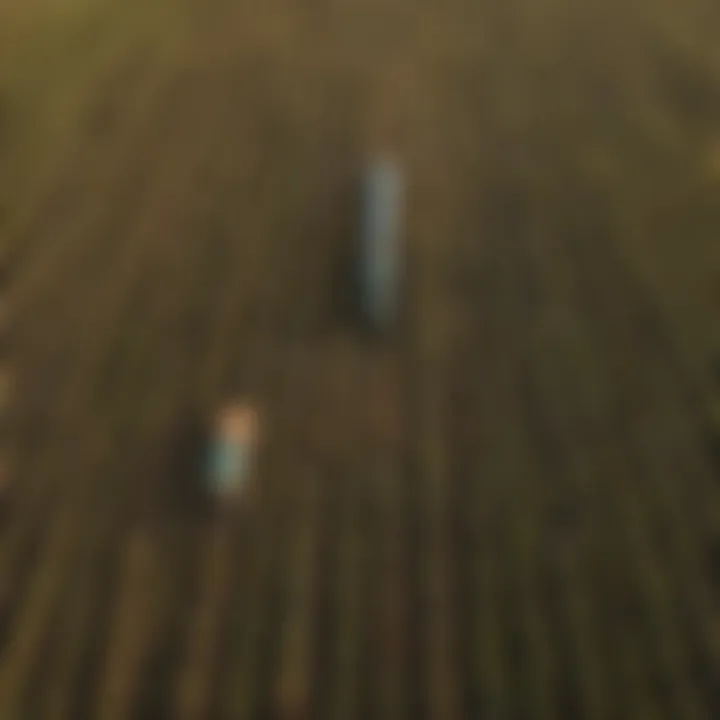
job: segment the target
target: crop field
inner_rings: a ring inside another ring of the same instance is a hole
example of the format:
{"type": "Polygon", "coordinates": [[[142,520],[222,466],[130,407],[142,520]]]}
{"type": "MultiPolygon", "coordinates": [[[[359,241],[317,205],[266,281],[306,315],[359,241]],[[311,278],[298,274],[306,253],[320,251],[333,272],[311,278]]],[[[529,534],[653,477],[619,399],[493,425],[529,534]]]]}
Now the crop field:
{"type": "Polygon", "coordinates": [[[276,720],[714,720],[720,713],[720,12],[714,0],[304,0],[0,0],[0,309],[9,331],[0,344],[4,410],[0,451],[12,474],[0,483],[0,720],[276,720]],[[408,177],[406,295],[398,330],[381,342],[364,336],[348,311],[348,261],[356,230],[358,176],[371,153],[386,147],[400,157],[408,177]],[[238,395],[255,401],[264,422],[258,473],[237,523],[220,523],[198,488],[197,463],[209,419],[220,404],[238,395]]]}

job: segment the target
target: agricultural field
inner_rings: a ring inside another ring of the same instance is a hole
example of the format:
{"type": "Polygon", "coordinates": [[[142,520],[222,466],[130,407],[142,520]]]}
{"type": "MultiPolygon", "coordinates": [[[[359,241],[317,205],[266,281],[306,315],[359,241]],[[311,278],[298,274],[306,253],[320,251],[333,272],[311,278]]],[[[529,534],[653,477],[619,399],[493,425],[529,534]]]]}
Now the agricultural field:
{"type": "Polygon", "coordinates": [[[720,717],[720,74],[720,6],[710,0],[427,0],[31,0],[0,0],[0,310],[10,322],[0,371],[10,393],[0,441],[13,475],[3,486],[0,538],[0,720],[255,720],[586,720],[710,720],[720,717]],[[407,301],[398,330],[380,343],[364,336],[347,313],[347,260],[356,229],[358,172],[378,148],[390,148],[402,161],[408,176],[407,301]],[[237,523],[220,523],[197,488],[196,466],[204,430],[217,405],[237,395],[252,398],[262,413],[264,434],[257,478],[237,523]]]}

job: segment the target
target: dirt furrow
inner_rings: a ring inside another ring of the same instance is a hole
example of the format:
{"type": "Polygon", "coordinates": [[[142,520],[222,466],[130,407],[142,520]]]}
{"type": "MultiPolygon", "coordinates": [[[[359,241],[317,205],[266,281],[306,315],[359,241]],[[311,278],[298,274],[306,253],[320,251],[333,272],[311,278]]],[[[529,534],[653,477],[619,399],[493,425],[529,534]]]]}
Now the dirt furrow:
{"type": "MultiPolygon", "coordinates": [[[[542,561],[550,596],[552,630],[560,635],[560,671],[567,677],[573,678],[582,692],[583,712],[589,717],[607,717],[617,710],[618,695],[614,675],[615,668],[607,654],[609,642],[607,620],[598,596],[596,573],[613,560],[605,554],[612,551],[597,541],[614,518],[607,510],[609,477],[621,475],[624,468],[606,465],[609,455],[597,441],[596,424],[609,421],[596,401],[602,391],[583,315],[577,313],[573,289],[575,280],[565,246],[556,237],[557,233],[545,226],[531,249],[543,300],[538,309],[532,340],[533,354],[528,390],[528,415],[529,429],[545,467],[550,487],[546,489],[546,523],[542,561]]],[[[616,572],[624,572],[618,563],[616,572]]]]}
{"type": "Polygon", "coordinates": [[[216,662],[216,645],[219,638],[231,586],[230,568],[234,555],[232,526],[221,522],[216,525],[211,532],[207,545],[201,552],[203,568],[201,572],[197,611],[190,627],[190,636],[187,644],[184,662],[178,672],[178,693],[173,716],[183,720],[196,720],[203,717],[208,717],[213,688],[212,684],[216,662]]]}
{"type": "Polygon", "coordinates": [[[157,56],[151,54],[126,57],[119,50],[108,65],[92,72],[95,76],[72,98],[77,105],[77,136],[73,136],[52,158],[44,157],[42,176],[33,180],[35,189],[26,205],[14,205],[11,226],[4,231],[15,262],[34,264],[34,254],[47,249],[48,240],[54,237],[54,230],[65,225],[81,207],[87,193],[97,187],[98,177],[103,175],[107,161],[117,153],[117,144],[127,142],[128,135],[135,134],[143,124],[141,120],[148,109],[159,79],[159,68],[152,65],[157,56]],[[81,135],[82,121],[89,114],[96,100],[105,88],[112,87],[119,77],[130,114],[115,124],[115,132],[105,137],[105,144],[99,143],[94,134],[81,135]]]}
{"type": "MultiPolygon", "coordinates": [[[[5,543],[3,561],[8,572],[12,577],[28,545],[43,526],[43,513],[50,510],[53,487],[58,487],[59,479],[70,469],[63,464],[63,459],[73,454],[74,443],[79,441],[78,423],[82,428],[83,412],[88,413],[87,404],[82,403],[88,394],[88,378],[96,375],[103,360],[113,352],[112,338],[122,330],[117,325],[117,317],[132,297],[126,293],[142,268],[142,257],[148,248],[142,240],[147,238],[143,231],[152,233],[157,227],[153,226],[139,230],[137,237],[138,243],[133,253],[128,248],[115,268],[113,281],[103,288],[103,297],[98,300],[93,320],[99,327],[93,334],[97,342],[98,353],[87,356],[85,366],[77,364],[73,367],[76,374],[61,390],[61,397],[57,398],[54,408],[57,413],[67,413],[58,417],[64,421],[60,430],[53,439],[54,453],[48,447],[41,458],[42,462],[28,479],[30,492],[23,494],[19,499],[17,509],[20,513],[21,525],[15,528],[10,543],[5,543]]],[[[162,167],[160,172],[171,173],[177,181],[175,166],[162,167]]],[[[169,176],[161,178],[161,184],[170,183],[169,176]]],[[[150,203],[145,210],[155,209],[157,205],[150,203]]]]}
{"type": "MultiPolygon", "coordinates": [[[[56,217],[52,235],[55,242],[42,253],[37,247],[24,262],[24,272],[15,295],[19,313],[36,312],[41,308],[51,307],[64,298],[63,286],[68,279],[64,271],[73,271],[86,258],[97,256],[100,251],[122,251],[124,243],[111,241],[121,238],[133,220],[133,209],[143,201],[144,191],[153,184],[148,160],[171,129],[177,117],[178,104],[187,88],[183,82],[167,83],[172,71],[161,67],[147,74],[147,84],[142,87],[133,113],[112,141],[95,155],[97,166],[94,172],[87,168],[79,169],[71,176],[86,179],[87,186],[77,192],[83,201],[73,205],[65,196],[63,208],[68,214],[62,223],[56,217]],[[115,198],[110,208],[102,203],[88,203],[90,192],[115,198]]],[[[61,185],[58,192],[73,192],[72,184],[68,187],[61,185]]]]}
{"type": "MultiPolygon", "coordinates": [[[[192,171],[193,182],[188,187],[189,209],[164,238],[173,261],[170,268],[155,265],[153,271],[173,277],[167,293],[155,298],[155,327],[167,330],[163,336],[146,335],[146,344],[128,359],[151,365],[158,374],[164,372],[153,359],[158,353],[154,342],[162,342],[166,356],[169,342],[176,346],[170,352],[175,358],[168,388],[146,412],[146,436],[162,443],[163,431],[171,427],[173,414],[184,407],[184,400],[191,399],[198,380],[197,368],[204,358],[194,350],[192,338],[185,338],[185,321],[207,303],[205,299],[213,280],[197,261],[222,251],[228,240],[219,237],[207,238],[197,235],[195,225],[185,217],[189,211],[192,221],[198,212],[212,212],[213,200],[206,195],[192,198],[202,192],[200,172],[217,162],[217,155],[221,150],[216,134],[211,132],[202,144],[192,171]],[[185,250],[176,257],[172,255],[173,246],[185,246],[185,250]],[[175,333],[167,333],[168,327],[177,329],[175,333]]],[[[193,547],[193,542],[186,546],[187,556],[205,564],[203,546],[208,552],[208,568],[197,567],[200,579],[206,578],[200,592],[196,638],[189,641],[191,650],[202,649],[197,658],[189,658],[183,679],[193,676],[186,689],[193,695],[181,699],[182,708],[193,714],[198,703],[197,716],[208,713],[203,707],[207,693],[203,693],[212,675],[213,644],[222,618],[224,588],[228,587],[227,573],[232,556],[233,534],[210,529],[207,534],[207,544],[193,547]],[[198,661],[208,660],[207,667],[198,661]]],[[[146,664],[156,681],[162,676],[159,687],[138,686],[133,712],[152,713],[152,708],[163,707],[169,699],[158,693],[168,688],[173,664],[168,654],[173,641],[169,634],[178,627],[163,620],[155,629],[154,642],[148,649],[146,664]]],[[[138,486],[139,494],[133,493],[144,507],[147,498],[157,508],[141,515],[143,524],[150,523],[148,529],[158,540],[165,535],[162,526],[175,526],[173,499],[183,490],[173,484],[185,482],[180,477],[159,478],[147,476],[144,483],[155,488],[148,497],[146,488],[138,486]],[[153,526],[159,525],[160,536],[153,526]],[[170,517],[162,518],[169,511],[170,517]]],[[[223,85],[212,85],[206,111],[219,129],[224,126],[227,107],[223,85]]],[[[185,571],[170,581],[167,598],[173,597],[185,581],[185,571]]],[[[152,463],[144,474],[165,472],[161,466],[152,463]]],[[[154,243],[158,262],[163,256],[163,244],[154,243]]],[[[179,548],[164,546],[166,551],[176,553],[179,548]]],[[[200,478],[193,476],[187,481],[198,484],[200,478]]],[[[141,388],[126,387],[126,391],[135,392],[141,388]]],[[[145,372],[144,377],[149,380],[153,372],[145,372]]],[[[189,458],[188,462],[198,462],[200,458],[189,458]]]]}
{"type": "MultiPolygon", "coordinates": [[[[661,547],[658,543],[668,519],[668,508],[659,507],[647,490],[648,483],[677,481],[657,474],[643,457],[644,448],[637,432],[638,423],[658,412],[673,414],[677,409],[666,405],[669,385],[657,382],[657,370],[665,361],[653,353],[652,360],[645,354],[650,348],[634,332],[632,344],[627,343],[627,318],[637,313],[636,298],[632,291],[626,292],[621,280],[624,272],[620,265],[613,270],[603,255],[608,239],[598,232],[585,235],[585,242],[575,244],[573,258],[580,275],[578,288],[582,290],[579,297],[593,323],[606,365],[607,377],[614,391],[608,390],[608,396],[615,405],[609,413],[621,434],[620,445],[630,464],[625,487],[618,490],[618,501],[635,538],[631,547],[637,554],[638,587],[633,591],[640,593],[648,614],[645,644],[636,649],[645,658],[641,666],[650,689],[646,690],[646,703],[658,702],[674,704],[677,712],[689,713],[698,712],[693,682],[687,674],[687,637],[683,638],[676,630],[683,626],[677,599],[661,562],[661,547]],[[654,534],[648,538],[637,535],[643,525],[654,534]],[[621,365],[617,353],[621,347],[626,347],[621,365]],[[613,295],[608,297],[609,278],[613,278],[613,295]],[[600,271],[603,275],[602,286],[598,281],[600,271]]],[[[653,438],[653,454],[664,453],[668,446],[660,434],[653,438]]]]}
{"type": "MultiPolygon", "coordinates": [[[[268,421],[268,444],[265,449],[261,484],[264,488],[258,497],[258,516],[254,518],[247,541],[250,545],[249,567],[233,588],[233,611],[228,620],[236,641],[224,651],[225,667],[221,676],[219,717],[248,717],[271,703],[280,640],[278,624],[287,596],[282,569],[290,540],[288,522],[293,519],[295,465],[293,460],[303,452],[304,438],[315,420],[307,399],[319,368],[313,366],[313,355],[308,346],[308,329],[315,325],[316,308],[323,302],[324,284],[306,282],[317,273],[322,259],[320,241],[324,237],[310,234],[316,225],[307,219],[326,211],[309,204],[305,208],[298,204],[299,199],[308,198],[308,192],[299,197],[295,194],[294,204],[270,212],[270,221],[260,224],[258,231],[259,242],[268,243],[268,255],[261,256],[267,264],[268,284],[258,286],[259,296],[253,297],[251,307],[261,300],[269,302],[271,326],[260,334],[253,323],[254,315],[246,316],[245,347],[238,342],[231,351],[236,363],[229,370],[228,384],[231,388],[255,391],[264,403],[263,412],[268,421]]],[[[289,147],[286,168],[269,165],[262,202],[271,207],[283,194],[279,191],[300,178],[294,172],[303,172],[302,154],[297,158],[289,147]]]]}
{"type": "Polygon", "coordinates": [[[322,568],[318,576],[318,601],[315,620],[318,630],[314,693],[316,704],[314,717],[331,719],[335,717],[360,718],[363,636],[366,632],[366,604],[368,580],[365,560],[368,542],[366,527],[363,522],[367,482],[362,461],[364,430],[358,395],[363,393],[361,365],[356,343],[351,339],[338,341],[324,377],[332,402],[331,413],[325,421],[336,426],[331,436],[332,451],[327,460],[328,483],[322,525],[322,553],[318,560],[322,568]],[[354,412],[348,416],[347,408],[353,408],[354,412]]]}
{"type": "MultiPolygon", "coordinates": [[[[456,637],[452,624],[456,611],[449,550],[448,505],[449,478],[446,434],[448,424],[447,357],[451,350],[447,334],[448,320],[445,299],[431,269],[438,264],[438,256],[421,243],[432,242],[426,238],[417,237],[423,257],[413,264],[417,273],[414,315],[417,325],[413,328],[415,364],[411,389],[414,439],[416,456],[412,465],[421,498],[420,523],[429,538],[421,545],[426,575],[422,580],[423,615],[427,633],[426,661],[427,707],[428,718],[460,718],[463,714],[459,679],[458,654],[454,642],[456,637]]],[[[425,232],[441,229],[430,226],[425,232]]]]}
{"type": "Polygon", "coordinates": [[[117,597],[117,603],[111,616],[108,652],[98,688],[94,717],[105,719],[119,719],[133,717],[132,709],[139,680],[139,671],[143,667],[153,635],[153,627],[161,610],[159,590],[159,559],[156,546],[150,536],[142,529],[131,529],[127,536],[117,597]]]}
{"type": "MultiPolygon", "coordinates": [[[[554,257],[551,248],[546,246],[547,236],[540,211],[542,204],[531,173],[526,184],[515,199],[513,233],[504,238],[514,244],[515,316],[509,313],[504,320],[515,327],[517,401],[520,406],[519,437],[524,457],[511,501],[514,505],[508,525],[509,552],[507,579],[515,621],[511,625],[509,642],[514,661],[521,670],[518,679],[521,689],[515,710],[517,718],[533,714],[539,718],[572,717],[572,705],[578,703],[575,712],[591,717],[598,712],[596,705],[597,686],[591,683],[603,681],[596,673],[590,681],[588,673],[574,686],[574,668],[571,661],[562,666],[563,622],[553,622],[553,608],[560,613],[569,605],[568,595],[575,597],[581,613],[587,613],[588,597],[568,586],[564,593],[557,567],[553,497],[569,492],[558,464],[549,463],[532,432],[542,407],[532,393],[538,361],[535,334],[544,319],[543,301],[552,303],[552,287],[543,274],[544,267],[537,257],[554,257]],[[515,501],[522,497],[522,506],[515,501]]],[[[592,636],[590,648],[583,657],[584,662],[592,650],[592,636]]]]}
{"type": "MultiPolygon", "coordinates": [[[[313,700],[312,693],[315,680],[312,675],[315,634],[314,609],[316,585],[315,576],[317,572],[316,561],[319,553],[317,533],[320,496],[324,486],[329,480],[322,465],[303,471],[302,459],[298,460],[294,481],[298,486],[295,505],[297,529],[294,537],[287,579],[288,604],[282,631],[282,645],[278,659],[277,678],[273,689],[272,710],[273,716],[289,720],[309,720],[313,715],[313,700]]],[[[322,412],[321,408],[315,407],[316,411],[322,412]]]]}
{"type": "MultiPolygon", "coordinates": [[[[48,535],[23,595],[21,606],[13,607],[12,630],[0,656],[0,701],[4,714],[12,718],[22,711],[21,704],[27,695],[38,655],[42,649],[56,603],[61,595],[66,571],[71,565],[73,556],[78,550],[78,542],[83,535],[75,520],[75,505],[86,502],[90,486],[85,482],[77,485],[56,510],[47,530],[48,535]]],[[[105,446],[99,444],[94,447],[95,453],[88,458],[93,462],[83,468],[83,473],[92,476],[98,469],[97,463],[102,459],[105,446]]],[[[8,596],[11,588],[3,588],[3,595],[8,596]]]]}
{"type": "MultiPolygon", "coordinates": [[[[112,476],[115,476],[115,473],[112,473],[112,476]]],[[[130,301],[132,301],[132,298],[130,298],[130,301]]],[[[142,260],[140,264],[142,265],[142,260]]]]}
{"type": "MultiPolygon", "coordinates": [[[[219,231],[208,236],[187,222],[182,234],[198,233],[193,241],[194,253],[204,253],[209,264],[204,270],[197,262],[184,260],[176,271],[176,280],[185,287],[168,295],[183,298],[179,307],[165,304],[164,323],[178,330],[167,339],[157,338],[166,347],[173,343],[174,370],[180,381],[172,395],[172,401],[158,417],[158,427],[164,428],[167,450],[185,457],[183,468],[179,460],[170,462],[157,486],[150,522],[168,525],[161,516],[172,506],[167,552],[182,552],[189,560],[173,574],[173,596],[188,598],[162,631],[162,638],[152,661],[158,670],[143,702],[143,713],[171,712],[168,705],[175,700],[177,712],[196,717],[207,716],[212,706],[216,672],[225,638],[227,596],[234,582],[235,566],[243,566],[244,549],[238,547],[236,532],[196,522],[204,517],[201,468],[203,446],[211,416],[207,401],[218,394],[207,389],[220,386],[224,369],[259,351],[246,344],[239,358],[235,350],[244,333],[236,333],[243,306],[253,299],[249,283],[236,283],[226,276],[240,266],[247,270],[254,245],[243,243],[236,219],[251,202],[250,187],[256,167],[240,165],[222,158],[228,125],[228,106],[219,101],[225,111],[218,114],[218,123],[204,168],[224,191],[218,198],[213,186],[198,188],[203,196],[195,201],[219,231]],[[208,343],[198,343],[195,337],[187,337],[188,316],[199,316],[207,327],[208,343]],[[232,212],[227,205],[230,180],[234,191],[239,197],[232,212]],[[197,595],[187,593],[197,579],[200,583],[197,595]],[[189,521],[197,530],[189,533],[183,530],[189,521]],[[174,693],[177,672],[181,682],[174,693]],[[184,416],[171,423],[172,414],[184,416]],[[208,347],[205,353],[198,352],[198,347],[208,347]],[[222,256],[224,267],[215,263],[222,256]],[[175,497],[184,506],[174,505],[175,497]]],[[[155,350],[155,355],[164,356],[168,350],[155,350]]],[[[261,269],[254,274],[262,278],[261,269]]]]}
{"type": "Polygon", "coordinates": [[[411,643],[411,631],[408,621],[408,577],[404,564],[407,551],[407,509],[403,502],[403,489],[410,471],[408,413],[409,389],[405,374],[405,354],[396,346],[405,340],[405,331],[400,329],[399,336],[390,340],[390,347],[373,349],[365,361],[367,365],[367,395],[369,411],[365,436],[367,471],[370,475],[369,486],[375,498],[374,504],[377,529],[374,524],[367,529],[371,539],[373,576],[371,594],[373,625],[377,634],[372,650],[374,670],[370,690],[373,696],[373,703],[370,709],[374,717],[400,719],[408,716],[410,704],[409,696],[408,659],[411,643]]]}
{"type": "MultiPolygon", "coordinates": [[[[70,422],[66,413],[70,404],[76,414],[82,405],[82,396],[93,386],[88,381],[94,374],[91,369],[67,356],[64,360],[57,354],[64,353],[75,346],[71,341],[71,328],[78,330],[78,306],[71,311],[69,306],[65,317],[66,325],[59,321],[50,326],[58,331],[59,335],[53,335],[53,329],[45,339],[49,344],[36,349],[42,354],[26,357],[19,352],[19,360],[23,366],[27,383],[27,391],[21,394],[23,401],[28,407],[28,411],[37,414],[43,409],[44,423],[51,427],[62,422],[66,429],[70,422]],[[48,397],[53,387],[61,394],[50,403],[53,413],[47,414],[48,397]],[[75,375],[72,379],[67,377],[68,372],[75,375]],[[30,377],[34,382],[30,386],[30,377]]],[[[111,303],[118,303],[118,313],[132,298],[125,296],[127,274],[135,271],[133,254],[128,252],[127,245],[123,245],[126,254],[110,271],[112,278],[106,276],[96,292],[103,295],[92,298],[93,320],[99,324],[100,330],[90,322],[82,330],[97,339],[100,358],[92,353],[87,357],[83,357],[83,362],[98,363],[103,354],[109,350],[104,341],[119,331],[109,314],[104,316],[103,305],[111,303]]],[[[174,168],[165,167],[162,163],[156,171],[157,175],[165,174],[161,184],[168,182],[169,174],[174,174],[174,168]]],[[[40,327],[38,318],[25,321],[32,328],[40,327]]],[[[40,470],[27,468],[31,478],[40,470]]],[[[57,469],[57,457],[49,462],[57,469]]],[[[63,437],[58,447],[66,443],[68,438],[63,437]]],[[[145,212],[149,212],[151,203],[146,203],[145,212]]],[[[174,136],[171,133],[168,144],[174,136]]],[[[19,342],[21,351],[24,345],[19,342]]]]}

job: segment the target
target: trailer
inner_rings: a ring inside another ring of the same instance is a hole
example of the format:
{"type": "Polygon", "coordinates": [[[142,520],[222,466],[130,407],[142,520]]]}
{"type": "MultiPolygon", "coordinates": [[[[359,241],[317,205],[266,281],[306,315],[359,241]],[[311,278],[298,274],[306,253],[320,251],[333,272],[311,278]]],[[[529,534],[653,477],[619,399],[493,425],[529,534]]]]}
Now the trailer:
{"type": "Polygon", "coordinates": [[[363,183],[361,224],[359,242],[359,307],[364,321],[373,331],[386,332],[396,325],[400,314],[404,249],[403,244],[405,187],[403,174],[399,164],[394,158],[381,156],[373,160],[368,169],[363,183]]]}

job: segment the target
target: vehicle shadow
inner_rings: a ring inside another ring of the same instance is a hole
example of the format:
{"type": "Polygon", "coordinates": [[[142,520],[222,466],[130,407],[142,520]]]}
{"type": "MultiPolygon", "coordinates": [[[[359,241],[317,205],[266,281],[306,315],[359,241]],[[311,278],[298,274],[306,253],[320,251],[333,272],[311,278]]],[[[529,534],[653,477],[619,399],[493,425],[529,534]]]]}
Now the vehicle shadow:
{"type": "Polygon", "coordinates": [[[361,305],[358,298],[361,287],[358,278],[358,270],[361,257],[357,236],[358,232],[357,225],[362,207],[359,199],[360,183],[354,176],[348,179],[346,192],[341,196],[336,208],[333,227],[334,234],[337,239],[334,245],[329,282],[330,293],[326,324],[334,330],[354,328],[362,318],[361,305]]]}
{"type": "Polygon", "coordinates": [[[211,439],[208,421],[198,409],[193,407],[186,407],[181,410],[163,442],[161,450],[161,470],[151,498],[151,506],[157,519],[185,521],[192,520],[202,521],[210,518],[213,508],[212,498],[207,489],[205,474],[205,463],[211,439]]]}

